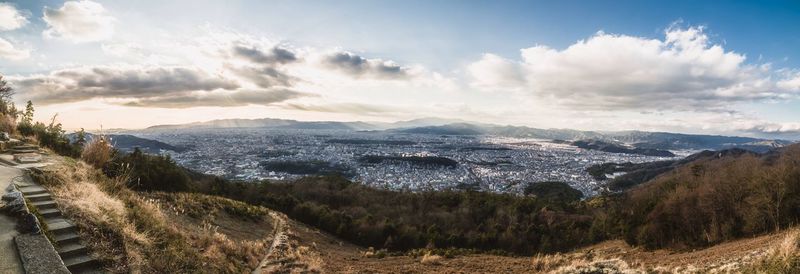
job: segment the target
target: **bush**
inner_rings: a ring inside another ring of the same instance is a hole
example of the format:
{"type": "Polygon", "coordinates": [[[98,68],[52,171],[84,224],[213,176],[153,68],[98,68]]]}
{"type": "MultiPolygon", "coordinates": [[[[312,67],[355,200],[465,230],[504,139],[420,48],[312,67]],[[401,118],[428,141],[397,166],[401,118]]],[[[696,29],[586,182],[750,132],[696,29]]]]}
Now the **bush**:
{"type": "Polygon", "coordinates": [[[109,141],[107,136],[103,135],[98,135],[83,148],[83,152],[81,154],[81,159],[95,167],[100,168],[104,167],[111,159],[113,151],[113,147],[109,141]]]}
{"type": "Polygon", "coordinates": [[[16,121],[14,117],[15,116],[0,113],[0,131],[8,133],[10,135],[16,133],[16,121]]]}
{"type": "Polygon", "coordinates": [[[50,124],[46,125],[40,122],[36,122],[32,127],[28,128],[26,123],[20,123],[18,129],[23,135],[27,136],[34,135],[40,146],[49,148],[60,155],[75,158],[80,157],[81,153],[81,147],[70,142],[70,141],[66,136],[61,124],[55,122],[55,115],[50,124]],[[27,135],[26,133],[32,133],[27,135]]]}

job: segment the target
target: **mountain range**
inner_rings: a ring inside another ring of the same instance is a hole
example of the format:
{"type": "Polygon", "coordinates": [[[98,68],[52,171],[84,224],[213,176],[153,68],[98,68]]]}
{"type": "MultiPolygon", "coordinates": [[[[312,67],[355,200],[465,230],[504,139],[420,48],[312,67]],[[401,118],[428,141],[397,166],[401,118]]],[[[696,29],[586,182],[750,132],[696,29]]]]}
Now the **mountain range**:
{"type": "Polygon", "coordinates": [[[732,136],[689,134],[662,132],[630,131],[585,131],[569,129],[544,129],[521,126],[514,126],[477,123],[462,120],[435,118],[425,118],[391,123],[375,122],[302,121],[283,119],[261,118],[263,119],[226,119],[184,124],[166,125],[155,125],[139,131],[144,132],[175,131],[201,129],[250,128],[291,129],[341,130],[360,131],[381,131],[389,133],[406,134],[461,135],[479,136],[486,135],[522,138],[529,138],[576,141],[583,140],[593,140],[626,145],[637,149],[684,150],[699,150],[706,149],[717,150],[731,148],[739,148],[759,152],[764,152],[793,143],[787,140],[732,136]]]}

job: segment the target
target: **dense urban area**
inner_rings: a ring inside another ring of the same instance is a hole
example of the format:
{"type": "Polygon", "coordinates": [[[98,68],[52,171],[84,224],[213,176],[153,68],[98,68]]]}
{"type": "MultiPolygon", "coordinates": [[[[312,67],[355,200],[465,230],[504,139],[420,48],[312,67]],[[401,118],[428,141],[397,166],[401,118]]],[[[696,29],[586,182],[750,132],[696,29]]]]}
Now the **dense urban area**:
{"type": "Polygon", "coordinates": [[[365,131],[250,129],[205,129],[170,133],[149,133],[141,136],[184,148],[178,152],[166,150],[178,163],[194,170],[230,179],[247,180],[288,180],[311,174],[338,173],[371,186],[399,190],[466,188],[487,191],[521,193],[528,183],[546,181],[564,181],[588,195],[596,194],[601,186],[585,169],[592,165],[610,162],[623,163],[628,162],[637,163],[663,160],[672,158],[606,152],[582,149],[574,146],[549,140],[483,136],[407,134],[365,131]]]}

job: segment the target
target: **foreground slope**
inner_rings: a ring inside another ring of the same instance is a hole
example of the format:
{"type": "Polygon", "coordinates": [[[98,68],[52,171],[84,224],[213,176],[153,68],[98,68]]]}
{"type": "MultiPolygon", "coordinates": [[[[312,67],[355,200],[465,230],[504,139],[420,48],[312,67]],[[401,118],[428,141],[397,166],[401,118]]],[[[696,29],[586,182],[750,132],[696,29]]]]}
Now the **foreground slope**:
{"type": "Polygon", "coordinates": [[[56,164],[32,172],[32,177],[51,191],[65,216],[77,225],[82,238],[91,240],[85,243],[110,273],[239,273],[246,272],[256,267],[266,252],[266,247],[272,242],[274,217],[268,209],[218,197],[199,194],[179,193],[148,193],[131,191],[119,181],[107,178],[100,171],[85,164],[68,158],[56,157],[56,164]]]}

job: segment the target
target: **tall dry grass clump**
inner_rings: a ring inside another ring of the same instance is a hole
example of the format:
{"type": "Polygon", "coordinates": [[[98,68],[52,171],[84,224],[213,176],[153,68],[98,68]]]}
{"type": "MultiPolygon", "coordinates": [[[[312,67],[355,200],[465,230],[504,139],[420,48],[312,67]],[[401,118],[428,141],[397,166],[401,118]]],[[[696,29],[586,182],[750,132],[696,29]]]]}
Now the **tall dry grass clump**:
{"type": "Polygon", "coordinates": [[[443,260],[443,257],[439,255],[433,255],[430,251],[423,255],[423,256],[420,261],[420,263],[425,264],[435,265],[436,264],[440,264],[441,260],[443,260]]]}
{"type": "Polygon", "coordinates": [[[785,234],[786,235],[779,245],[775,246],[769,251],[767,256],[744,270],[743,273],[800,273],[800,229],[795,228],[785,234]]]}
{"type": "Polygon", "coordinates": [[[16,133],[16,120],[12,115],[0,114],[0,131],[8,133],[10,135],[12,135],[16,133]]]}
{"type": "Polygon", "coordinates": [[[564,264],[568,261],[567,257],[559,253],[554,254],[548,254],[546,255],[538,254],[532,258],[532,266],[535,271],[540,272],[545,272],[553,270],[558,267],[564,264]]]}
{"type": "Polygon", "coordinates": [[[83,149],[81,155],[81,159],[87,163],[97,168],[101,168],[107,163],[111,160],[113,149],[113,147],[108,137],[104,135],[96,135],[83,149]]]}

